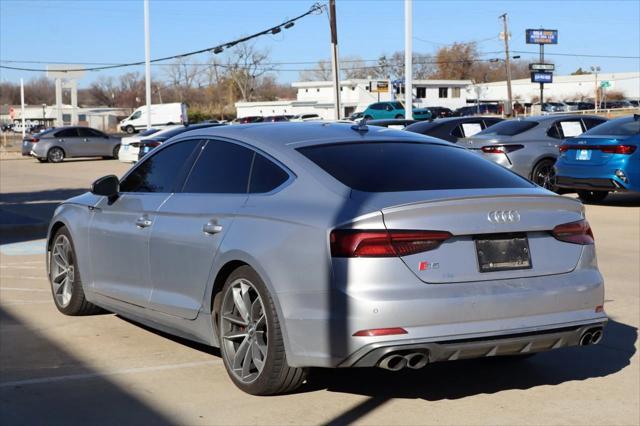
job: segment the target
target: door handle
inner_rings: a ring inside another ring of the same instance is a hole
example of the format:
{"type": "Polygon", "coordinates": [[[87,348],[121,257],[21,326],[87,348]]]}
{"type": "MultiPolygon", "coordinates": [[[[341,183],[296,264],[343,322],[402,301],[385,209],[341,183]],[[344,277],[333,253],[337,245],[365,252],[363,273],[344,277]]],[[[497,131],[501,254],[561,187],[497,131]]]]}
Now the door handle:
{"type": "Polygon", "coordinates": [[[223,230],[223,227],[213,220],[212,220],[203,225],[203,232],[207,234],[211,235],[219,233],[223,230]]]}
{"type": "Polygon", "coordinates": [[[84,142],[88,142],[88,139],[86,138],[83,139],[84,142]]]}
{"type": "Polygon", "coordinates": [[[152,225],[153,222],[146,216],[142,216],[138,218],[135,223],[138,228],[146,228],[152,225]]]}

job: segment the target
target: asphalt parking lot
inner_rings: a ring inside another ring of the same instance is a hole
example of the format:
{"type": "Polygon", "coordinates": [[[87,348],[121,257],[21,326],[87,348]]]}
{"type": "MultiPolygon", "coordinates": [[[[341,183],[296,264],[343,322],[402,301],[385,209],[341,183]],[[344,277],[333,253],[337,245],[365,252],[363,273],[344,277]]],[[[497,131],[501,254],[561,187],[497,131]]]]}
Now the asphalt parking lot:
{"type": "Polygon", "coordinates": [[[640,414],[640,376],[637,347],[640,318],[640,196],[620,195],[612,197],[603,205],[587,205],[587,217],[594,231],[600,268],[607,284],[605,308],[610,317],[603,342],[596,346],[563,349],[519,361],[490,359],[434,364],[422,370],[394,373],[376,369],[314,370],[307,383],[295,394],[273,397],[255,397],[243,393],[229,381],[217,350],[166,335],[110,314],[87,317],[65,317],[53,305],[45,270],[43,226],[59,201],[85,191],[94,178],[111,173],[121,175],[128,167],[116,161],[73,160],[58,164],[40,164],[30,159],[0,160],[0,424],[62,423],[67,424],[310,424],[505,424],[639,424],[640,414]]]}

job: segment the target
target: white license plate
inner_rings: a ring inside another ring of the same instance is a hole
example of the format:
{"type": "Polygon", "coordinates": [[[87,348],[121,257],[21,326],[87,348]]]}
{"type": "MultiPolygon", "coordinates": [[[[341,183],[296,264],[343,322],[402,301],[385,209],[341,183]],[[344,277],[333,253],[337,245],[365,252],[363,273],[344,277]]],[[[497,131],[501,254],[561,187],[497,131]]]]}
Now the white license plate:
{"type": "Polygon", "coordinates": [[[576,160],[587,161],[585,160],[590,160],[591,156],[591,150],[581,149],[576,152],[576,160]]]}

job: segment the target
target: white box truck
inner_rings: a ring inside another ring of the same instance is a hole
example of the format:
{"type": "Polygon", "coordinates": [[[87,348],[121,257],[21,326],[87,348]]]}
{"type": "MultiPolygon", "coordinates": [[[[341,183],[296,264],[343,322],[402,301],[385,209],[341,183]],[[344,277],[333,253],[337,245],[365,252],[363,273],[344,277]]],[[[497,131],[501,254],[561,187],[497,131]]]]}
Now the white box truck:
{"type": "MultiPolygon", "coordinates": [[[[160,127],[169,125],[184,124],[188,124],[187,107],[185,103],[166,103],[164,104],[154,104],[150,105],[151,117],[151,123],[152,127],[160,127]]],[[[147,107],[143,106],[138,108],[128,117],[119,123],[119,129],[129,134],[132,134],[139,130],[147,128],[147,107]]]]}

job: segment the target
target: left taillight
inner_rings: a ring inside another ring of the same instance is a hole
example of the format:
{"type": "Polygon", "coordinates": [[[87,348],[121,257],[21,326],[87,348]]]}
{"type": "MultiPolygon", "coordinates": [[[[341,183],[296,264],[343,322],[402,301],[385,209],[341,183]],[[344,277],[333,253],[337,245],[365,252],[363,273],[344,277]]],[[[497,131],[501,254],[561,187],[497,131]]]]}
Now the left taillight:
{"type": "Polygon", "coordinates": [[[410,255],[435,249],[444,241],[452,237],[449,232],[441,231],[381,230],[333,230],[330,236],[330,245],[332,257],[397,257],[410,255]]]}
{"type": "Polygon", "coordinates": [[[39,138],[33,137],[29,137],[31,138],[27,139],[29,143],[30,142],[33,143],[37,143],[39,140],[39,138]]]}
{"type": "Polygon", "coordinates": [[[494,154],[504,154],[512,152],[523,148],[523,145],[518,145],[514,144],[512,145],[502,145],[484,146],[480,149],[485,153],[494,154]]]}
{"type": "Polygon", "coordinates": [[[586,220],[581,220],[579,221],[563,224],[557,226],[553,229],[552,233],[555,238],[560,241],[583,245],[594,244],[594,238],[593,233],[589,224],[586,220]]]}

